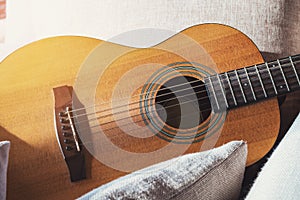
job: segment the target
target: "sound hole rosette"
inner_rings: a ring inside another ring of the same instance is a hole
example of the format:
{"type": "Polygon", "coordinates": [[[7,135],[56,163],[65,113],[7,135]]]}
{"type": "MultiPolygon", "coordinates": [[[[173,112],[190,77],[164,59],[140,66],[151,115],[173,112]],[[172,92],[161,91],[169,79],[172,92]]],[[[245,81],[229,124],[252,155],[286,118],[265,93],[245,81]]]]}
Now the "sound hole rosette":
{"type": "MultiPolygon", "coordinates": [[[[181,144],[187,144],[196,143],[201,141],[209,137],[215,133],[220,130],[224,122],[225,118],[224,112],[219,113],[215,113],[211,111],[209,116],[205,120],[193,127],[189,128],[176,128],[170,125],[163,119],[159,116],[157,112],[154,112],[154,108],[156,103],[155,100],[161,86],[163,86],[167,81],[177,77],[192,77],[199,80],[204,80],[204,77],[215,73],[214,71],[198,63],[192,62],[176,62],[162,68],[151,76],[144,86],[141,92],[140,101],[140,112],[142,115],[145,124],[149,125],[149,129],[157,136],[166,141],[181,144]]],[[[197,122],[201,120],[195,119],[193,120],[197,122]]],[[[190,84],[187,80],[185,84],[190,84]]],[[[207,100],[209,102],[208,96],[206,96],[207,100]]],[[[201,111],[199,109],[199,114],[201,111]]],[[[211,109],[211,106],[208,107],[211,109]]]]}

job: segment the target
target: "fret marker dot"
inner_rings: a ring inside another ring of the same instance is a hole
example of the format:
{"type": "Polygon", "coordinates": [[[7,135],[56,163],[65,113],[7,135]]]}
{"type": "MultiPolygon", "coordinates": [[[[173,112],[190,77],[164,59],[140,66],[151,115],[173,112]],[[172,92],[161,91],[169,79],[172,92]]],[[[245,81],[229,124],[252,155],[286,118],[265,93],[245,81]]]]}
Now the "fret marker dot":
{"type": "Polygon", "coordinates": [[[243,84],[245,88],[246,87],[249,85],[246,83],[243,84]]]}

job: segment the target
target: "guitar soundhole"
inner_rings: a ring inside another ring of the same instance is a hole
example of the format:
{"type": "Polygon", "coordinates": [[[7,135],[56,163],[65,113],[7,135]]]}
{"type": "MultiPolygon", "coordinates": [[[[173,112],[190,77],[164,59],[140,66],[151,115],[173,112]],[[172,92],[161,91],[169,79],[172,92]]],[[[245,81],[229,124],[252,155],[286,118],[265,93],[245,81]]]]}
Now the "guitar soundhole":
{"type": "Polygon", "coordinates": [[[168,125],[174,128],[187,129],[196,127],[204,121],[210,116],[211,112],[211,108],[206,89],[204,82],[193,77],[185,76],[180,77],[176,77],[168,81],[162,86],[160,87],[155,99],[156,107],[156,111],[159,117],[168,125]]]}

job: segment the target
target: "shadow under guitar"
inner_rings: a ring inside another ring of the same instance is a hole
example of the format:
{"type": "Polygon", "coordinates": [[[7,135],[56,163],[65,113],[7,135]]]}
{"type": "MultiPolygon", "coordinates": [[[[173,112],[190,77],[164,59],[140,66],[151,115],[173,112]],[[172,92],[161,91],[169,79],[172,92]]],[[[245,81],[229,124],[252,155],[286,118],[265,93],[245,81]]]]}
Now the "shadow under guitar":
{"type": "MultiPolygon", "coordinates": [[[[43,193],[45,188],[50,188],[58,182],[60,181],[61,177],[57,175],[57,169],[64,169],[60,172],[65,176],[65,181],[71,183],[70,178],[68,173],[65,173],[67,167],[64,162],[61,154],[56,154],[52,152],[47,150],[47,146],[45,149],[39,147],[35,147],[25,142],[8,131],[1,126],[0,127],[0,141],[6,140],[11,142],[7,175],[7,199],[15,199],[21,192],[23,199],[31,199],[33,194],[39,195],[43,193]],[[51,177],[51,184],[47,184],[50,182],[49,177],[51,177]],[[42,189],[39,192],[39,186],[42,189]],[[57,165],[57,168],[52,167],[57,165]],[[56,173],[52,172],[56,171],[56,173]]],[[[87,180],[91,178],[91,163],[94,158],[83,148],[83,152],[85,156],[85,162],[87,180]]],[[[58,149],[60,148],[55,140],[57,148],[58,149]]]]}

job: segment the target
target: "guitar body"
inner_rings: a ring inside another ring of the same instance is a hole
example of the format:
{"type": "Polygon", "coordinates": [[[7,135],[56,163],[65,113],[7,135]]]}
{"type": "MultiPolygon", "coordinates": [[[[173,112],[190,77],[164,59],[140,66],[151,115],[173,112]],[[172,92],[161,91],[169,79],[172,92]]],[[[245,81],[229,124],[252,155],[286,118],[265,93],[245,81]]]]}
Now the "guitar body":
{"type": "MultiPolygon", "coordinates": [[[[237,30],[224,25],[212,24],[205,24],[189,28],[152,48],[146,49],[135,49],[84,37],[58,37],[42,40],[28,45],[18,50],[6,58],[0,65],[0,140],[11,140],[8,175],[8,199],[73,199],[101,185],[126,174],[119,169],[104,164],[93,156],[88,148],[84,150],[87,172],[87,179],[77,182],[70,182],[68,169],[63,158],[57,141],[54,123],[54,105],[53,88],[65,85],[73,86],[75,91],[80,90],[80,85],[78,81],[78,74],[82,73],[84,67],[97,64],[96,70],[103,67],[107,67],[99,79],[95,88],[95,102],[103,103],[124,98],[124,94],[119,91],[126,90],[126,86],[134,85],[135,90],[131,91],[132,97],[130,101],[138,101],[143,90],[143,85],[138,87],[141,81],[147,86],[147,81],[164,66],[171,66],[175,63],[196,62],[218,73],[264,62],[257,48],[249,38],[237,30]],[[115,53],[117,48],[120,52],[120,56],[111,62],[108,67],[106,58],[115,53]],[[103,59],[100,52],[108,54],[103,59]],[[155,63],[153,69],[148,63],[155,63]],[[123,84],[118,83],[124,77],[123,84]],[[141,72],[143,66],[145,71],[141,72]]],[[[196,152],[200,150],[205,150],[213,146],[218,146],[233,140],[245,140],[248,144],[248,153],[247,165],[253,164],[265,155],[272,147],[276,139],[280,123],[279,109],[276,98],[268,100],[231,110],[226,113],[223,120],[218,121],[220,128],[211,136],[190,144],[184,153],[196,152]]],[[[170,143],[174,145],[182,145],[170,142],[155,135],[144,138],[138,138],[124,134],[120,129],[106,133],[108,138],[117,146],[127,151],[142,153],[150,153],[166,146],[170,143]]],[[[146,128],[147,120],[138,116],[144,120],[136,124],[142,128],[146,128]]],[[[104,150],[103,155],[114,155],[114,151],[104,150]]],[[[193,77],[198,75],[190,72],[185,72],[193,77]]],[[[127,163],[129,160],[121,158],[121,162],[127,163]]],[[[146,162],[137,168],[151,164],[146,162]]],[[[151,135],[154,130],[144,131],[151,135]]],[[[211,115],[203,123],[212,119],[211,115]]],[[[91,71],[89,75],[98,74],[91,71]]],[[[107,105],[103,109],[111,107],[107,105]]]]}

